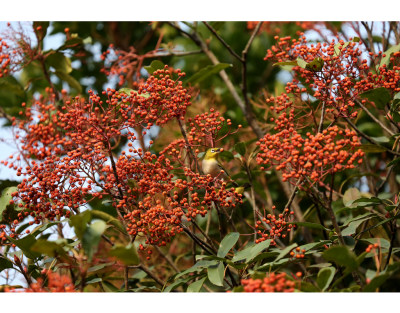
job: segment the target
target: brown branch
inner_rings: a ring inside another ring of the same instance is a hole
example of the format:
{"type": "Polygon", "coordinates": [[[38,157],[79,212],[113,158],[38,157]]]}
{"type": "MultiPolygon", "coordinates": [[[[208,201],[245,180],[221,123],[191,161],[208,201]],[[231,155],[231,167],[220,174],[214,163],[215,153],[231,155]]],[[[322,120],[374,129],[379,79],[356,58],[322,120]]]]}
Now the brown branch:
{"type": "Polygon", "coordinates": [[[343,117],[352,128],[361,136],[369,142],[375,145],[384,149],[388,152],[395,155],[400,155],[400,153],[399,153],[388,148],[376,142],[370,137],[358,129],[356,125],[347,117],[343,117]]]}
{"type": "Polygon", "coordinates": [[[127,266],[125,266],[124,271],[124,279],[125,289],[127,292],[129,288],[128,284],[129,286],[129,281],[128,283],[129,277],[129,267],[127,266]]]}
{"type": "Polygon", "coordinates": [[[224,40],[215,30],[211,25],[204,21],[203,22],[203,23],[213,34],[224,46],[229,52],[230,54],[236,58],[241,62],[243,62],[243,59],[227,44],[224,40]]]}
{"type": "MultiPolygon", "coordinates": [[[[253,130],[256,134],[259,139],[263,136],[263,132],[257,123],[253,112],[247,110],[245,102],[241,98],[237,92],[236,89],[226,73],[225,70],[221,70],[219,73],[226,86],[240,108],[244,114],[248,123],[253,130]]],[[[199,37],[197,33],[191,34],[183,30],[178,26],[173,23],[167,23],[176,29],[180,32],[185,36],[189,38],[197,45],[201,48],[201,49],[207,56],[214,65],[216,65],[220,63],[218,59],[214,54],[208,47],[204,41],[199,37]]]]}
{"type": "Polygon", "coordinates": [[[391,223],[390,227],[391,231],[391,236],[390,245],[386,261],[385,268],[385,269],[388,267],[392,253],[394,244],[394,242],[396,235],[397,227],[396,220],[395,220],[391,223]]]}
{"type": "Polygon", "coordinates": [[[356,100],[355,101],[363,110],[366,114],[374,120],[377,124],[381,126],[381,128],[385,130],[390,136],[393,136],[394,134],[391,130],[386,127],[380,120],[365,107],[360,101],[356,100]]]}
{"type": "Polygon", "coordinates": [[[178,268],[170,257],[170,256],[165,254],[161,249],[161,248],[156,245],[154,246],[158,252],[168,263],[173,269],[176,273],[178,273],[180,272],[179,268],[178,268]]]}
{"type": "Polygon", "coordinates": [[[166,283],[152,273],[150,269],[143,264],[141,264],[136,267],[142,270],[156,282],[162,287],[164,287],[166,283]]]}

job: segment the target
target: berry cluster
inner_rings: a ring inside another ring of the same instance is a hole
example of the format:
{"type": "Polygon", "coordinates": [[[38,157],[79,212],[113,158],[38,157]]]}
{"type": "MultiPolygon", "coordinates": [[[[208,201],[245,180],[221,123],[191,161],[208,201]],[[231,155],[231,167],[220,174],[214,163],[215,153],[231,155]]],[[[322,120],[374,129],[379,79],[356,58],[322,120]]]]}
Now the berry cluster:
{"type": "MultiPolygon", "coordinates": [[[[188,132],[189,138],[189,143],[193,146],[198,146],[215,147],[217,142],[232,134],[236,133],[238,130],[234,131],[231,129],[232,123],[230,119],[225,119],[221,114],[221,113],[212,108],[207,112],[197,115],[193,118],[189,118],[188,121],[190,131],[188,132]]],[[[238,125],[239,130],[243,125],[238,125]]]]}
{"type": "Polygon", "coordinates": [[[294,292],[295,288],[295,282],[288,279],[286,273],[281,273],[277,274],[275,273],[271,273],[266,275],[266,277],[262,279],[241,279],[241,283],[244,288],[244,292],[294,292]]]}
{"type": "MultiPolygon", "coordinates": [[[[260,220],[256,222],[256,233],[262,237],[256,240],[256,243],[259,243],[271,238],[271,245],[276,245],[275,239],[280,238],[286,238],[287,234],[296,226],[290,223],[290,221],[294,215],[294,212],[289,210],[288,208],[285,208],[283,213],[277,214],[268,214],[260,220]]],[[[273,212],[275,212],[276,207],[274,205],[272,208],[273,212]]]]}
{"type": "MultiPolygon", "coordinates": [[[[29,215],[32,219],[29,224],[39,224],[45,219],[52,221],[77,213],[94,198],[110,197],[131,237],[144,236],[147,244],[164,245],[174,236],[182,231],[181,223],[183,215],[189,221],[197,215],[205,216],[213,203],[226,207],[233,207],[241,203],[241,196],[221,182],[218,189],[214,186],[214,180],[211,176],[201,175],[186,163],[181,155],[187,148],[184,140],[177,140],[166,147],[158,156],[137,146],[136,129],[143,128],[144,132],[154,125],[162,126],[174,119],[183,119],[190,102],[190,95],[178,80],[172,80],[171,75],[184,76],[180,71],[172,71],[167,67],[157,71],[147,81],[138,85],[138,89],[127,92],[109,89],[100,96],[89,90],[89,100],[79,97],[70,98],[64,90],[62,94],[62,104],[56,104],[56,98],[51,89],[47,89],[47,95],[39,97],[30,108],[26,108],[24,118],[13,122],[16,137],[20,147],[20,155],[1,162],[14,168],[19,176],[25,176],[13,196],[12,204],[18,206],[19,214],[10,227],[1,224],[0,236],[5,243],[6,236],[17,237],[16,226],[29,215]],[[127,148],[116,158],[113,149],[118,146],[124,136],[127,141],[127,148]]],[[[210,120],[218,119],[220,123],[225,122],[219,113],[212,110],[210,120]]]]}
{"type": "Polygon", "coordinates": [[[75,292],[74,286],[72,282],[70,277],[66,275],[61,275],[57,273],[50,270],[46,270],[47,280],[47,286],[42,278],[38,278],[36,283],[32,283],[24,292],[75,292]]]}
{"type": "Polygon", "coordinates": [[[303,137],[298,131],[299,125],[295,123],[295,109],[293,103],[286,94],[275,98],[271,97],[267,102],[275,102],[276,106],[272,106],[271,109],[280,115],[276,118],[271,118],[271,121],[275,123],[274,131],[277,133],[268,133],[257,143],[260,147],[260,151],[257,156],[257,163],[264,166],[274,166],[279,170],[283,172],[283,180],[297,180],[301,178],[304,182],[307,178],[312,182],[323,181],[326,175],[347,169],[355,167],[354,163],[361,163],[364,154],[359,148],[361,144],[359,139],[355,132],[347,129],[341,129],[337,126],[332,126],[315,135],[308,132],[303,137]]]}
{"type": "Polygon", "coordinates": [[[305,254],[303,254],[307,251],[304,249],[300,249],[302,248],[298,247],[289,253],[292,258],[301,259],[305,257],[305,254]]]}
{"type": "MultiPolygon", "coordinates": [[[[325,30],[330,27],[329,23],[312,21],[297,21],[293,22],[275,21],[263,21],[262,25],[260,30],[272,35],[275,34],[281,34],[284,29],[283,26],[287,25],[291,27],[295,25],[296,29],[307,30],[314,30],[321,34],[321,29],[325,30]]],[[[259,22],[255,21],[250,21],[246,23],[249,30],[253,30],[259,22]]]]}
{"type": "Polygon", "coordinates": [[[0,38],[0,78],[9,74],[9,72],[8,68],[11,62],[10,55],[7,51],[9,47],[7,43],[0,38]]]}
{"type": "Polygon", "coordinates": [[[379,244],[377,242],[376,244],[372,244],[368,245],[368,246],[365,251],[366,252],[368,253],[372,251],[373,249],[374,251],[380,248],[379,244]]]}
{"type": "Polygon", "coordinates": [[[381,52],[376,54],[370,53],[371,61],[362,58],[363,48],[363,42],[355,40],[348,42],[341,40],[333,40],[329,43],[308,44],[305,36],[301,35],[299,39],[293,39],[289,36],[280,38],[276,36],[277,43],[268,50],[265,59],[275,62],[293,62],[295,78],[286,87],[286,92],[301,95],[305,90],[298,87],[300,81],[306,84],[310,89],[308,93],[319,101],[319,105],[325,104],[327,114],[331,114],[334,118],[343,117],[357,117],[356,101],[362,101],[360,95],[366,91],[380,87],[385,87],[393,93],[400,91],[400,76],[399,71],[400,53],[393,53],[389,61],[394,65],[390,70],[386,65],[378,63],[385,55],[381,52]],[[377,73],[370,71],[370,63],[377,64],[377,73]],[[306,65],[301,66],[300,60],[306,65]]]}

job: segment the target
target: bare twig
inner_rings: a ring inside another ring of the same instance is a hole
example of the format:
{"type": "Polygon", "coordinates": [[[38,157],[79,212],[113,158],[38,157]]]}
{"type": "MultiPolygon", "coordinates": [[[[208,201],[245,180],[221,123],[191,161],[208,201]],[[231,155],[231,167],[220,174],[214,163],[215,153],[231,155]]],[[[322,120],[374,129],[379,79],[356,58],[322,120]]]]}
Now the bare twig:
{"type": "Polygon", "coordinates": [[[125,289],[127,292],[129,288],[128,284],[129,286],[129,267],[127,266],[125,266],[124,271],[124,279],[125,289]]]}
{"type": "Polygon", "coordinates": [[[386,261],[385,268],[386,269],[389,264],[393,249],[395,237],[396,237],[397,225],[396,220],[395,220],[391,222],[390,226],[391,232],[391,236],[390,245],[386,261]]]}
{"type": "Polygon", "coordinates": [[[224,46],[229,52],[230,54],[236,58],[241,62],[243,62],[242,58],[227,44],[224,40],[216,31],[211,25],[204,21],[203,22],[203,23],[213,34],[224,46]]]}
{"type": "Polygon", "coordinates": [[[179,268],[178,268],[170,257],[170,256],[165,254],[161,249],[161,248],[156,245],[154,246],[158,252],[168,263],[173,269],[176,273],[178,273],[180,272],[179,268]]]}
{"type": "Polygon", "coordinates": [[[369,142],[384,149],[388,152],[395,155],[400,155],[400,153],[399,153],[388,148],[382,145],[381,145],[375,141],[370,137],[358,129],[356,125],[347,117],[343,117],[352,128],[361,136],[369,142]]]}
{"type": "Polygon", "coordinates": [[[322,132],[323,128],[323,124],[325,115],[325,100],[322,104],[321,115],[320,121],[318,129],[318,133],[322,132]]]}
{"type": "Polygon", "coordinates": [[[150,277],[162,287],[164,287],[166,283],[159,278],[155,275],[154,274],[150,269],[143,264],[141,264],[137,266],[136,267],[142,270],[150,277]]]}
{"type": "Polygon", "coordinates": [[[390,136],[393,136],[394,134],[391,130],[386,127],[380,120],[365,107],[360,101],[356,100],[355,102],[361,107],[366,114],[374,120],[377,124],[381,126],[381,128],[385,130],[390,136]]]}

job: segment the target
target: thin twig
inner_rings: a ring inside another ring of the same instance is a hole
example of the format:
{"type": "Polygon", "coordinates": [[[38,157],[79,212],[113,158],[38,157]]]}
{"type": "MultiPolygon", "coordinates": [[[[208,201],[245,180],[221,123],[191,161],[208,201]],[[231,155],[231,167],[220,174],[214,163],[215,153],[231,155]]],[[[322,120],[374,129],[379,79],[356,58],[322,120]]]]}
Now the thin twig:
{"type": "Polygon", "coordinates": [[[168,263],[173,269],[176,273],[178,273],[180,272],[179,268],[178,268],[170,257],[170,256],[165,254],[161,249],[161,248],[156,245],[154,246],[158,252],[168,263]]]}
{"type": "MultiPolygon", "coordinates": [[[[208,236],[207,232],[207,228],[206,231],[203,231],[199,225],[193,220],[191,220],[191,222],[202,234],[205,238],[216,251],[216,247],[212,239],[208,236]]],[[[208,215],[211,216],[211,214],[208,215]]]]}
{"type": "Polygon", "coordinates": [[[397,226],[396,220],[394,220],[391,224],[390,229],[391,227],[391,236],[390,245],[386,261],[385,268],[385,269],[388,267],[392,253],[394,244],[395,236],[396,236],[397,226]]]}
{"type": "Polygon", "coordinates": [[[386,127],[380,120],[365,107],[360,101],[356,100],[354,101],[362,108],[365,113],[369,116],[379,125],[391,136],[395,135],[394,134],[391,130],[386,127]]]}
{"type": "Polygon", "coordinates": [[[127,292],[129,288],[128,284],[129,286],[128,278],[129,280],[129,267],[127,266],[125,266],[124,271],[124,277],[125,289],[127,292]]]}
{"type": "Polygon", "coordinates": [[[386,150],[388,152],[395,155],[400,155],[400,153],[394,151],[384,146],[383,146],[376,142],[370,137],[358,129],[356,125],[347,117],[343,117],[347,122],[358,134],[371,143],[386,150]]]}
{"type": "Polygon", "coordinates": [[[322,104],[321,115],[320,121],[318,129],[318,133],[321,133],[323,129],[323,125],[325,114],[325,100],[322,104]]]}
{"type": "Polygon", "coordinates": [[[28,284],[28,286],[31,286],[32,282],[31,278],[28,276],[23,267],[21,263],[22,262],[15,262],[15,263],[20,270],[21,273],[24,277],[28,284]]]}
{"type": "Polygon", "coordinates": [[[243,62],[242,58],[227,44],[224,40],[215,30],[211,25],[204,21],[203,22],[203,23],[213,34],[224,46],[229,52],[230,54],[236,58],[241,62],[243,62]]]}
{"type": "Polygon", "coordinates": [[[140,268],[142,270],[156,282],[163,287],[164,287],[166,283],[152,273],[150,269],[145,266],[144,264],[141,264],[137,267],[140,268]]]}

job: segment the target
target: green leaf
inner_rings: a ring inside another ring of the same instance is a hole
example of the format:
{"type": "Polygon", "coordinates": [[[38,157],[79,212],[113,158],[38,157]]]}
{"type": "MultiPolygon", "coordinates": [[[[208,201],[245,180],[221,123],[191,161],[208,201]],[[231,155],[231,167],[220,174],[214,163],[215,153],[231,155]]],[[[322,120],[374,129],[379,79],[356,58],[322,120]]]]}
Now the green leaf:
{"type": "Polygon", "coordinates": [[[323,267],[319,272],[317,278],[317,284],[319,288],[323,291],[324,291],[328,288],[334,277],[335,273],[335,269],[332,267],[323,267]]]}
{"type": "Polygon", "coordinates": [[[374,102],[378,109],[384,109],[386,105],[391,99],[391,95],[389,91],[385,88],[384,87],[380,87],[375,89],[369,90],[361,94],[360,93],[360,98],[365,98],[372,102],[374,102]]]}
{"type": "Polygon", "coordinates": [[[87,225],[91,219],[91,212],[87,210],[77,215],[71,216],[69,222],[70,226],[74,227],[74,230],[76,235],[78,239],[82,240],[82,239],[87,227],[87,225]]]}
{"type": "Polygon", "coordinates": [[[6,207],[10,205],[9,203],[12,198],[14,198],[10,195],[18,190],[18,188],[14,186],[13,187],[9,187],[4,189],[1,195],[0,200],[0,221],[1,221],[3,217],[3,212],[8,208],[6,207]]]}
{"type": "Polygon", "coordinates": [[[353,202],[361,197],[361,195],[360,191],[356,188],[350,188],[346,190],[343,196],[343,204],[347,207],[353,208],[357,205],[353,205],[353,202]]]}
{"type": "Polygon", "coordinates": [[[364,287],[363,292],[375,292],[390,276],[391,275],[386,273],[375,277],[364,287]]]}
{"type": "Polygon", "coordinates": [[[383,53],[386,55],[386,56],[382,58],[380,63],[379,66],[380,67],[382,67],[384,65],[388,66],[390,62],[390,58],[392,53],[399,51],[400,51],[400,44],[396,45],[391,47],[383,53]]]}
{"type": "Polygon", "coordinates": [[[54,68],[57,72],[62,72],[66,74],[68,74],[72,71],[71,60],[62,53],[60,52],[54,52],[47,57],[45,61],[46,65],[50,67],[50,66],[54,68]]]}
{"type": "Polygon", "coordinates": [[[381,136],[377,137],[371,137],[372,140],[378,143],[384,144],[382,143],[388,143],[390,142],[390,138],[389,138],[385,136],[381,136]]]}
{"type": "Polygon", "coordinates": [[[232,259],[233,262],[236,262],[241,261],[246,259],[250,253],[251,249],[255,246],[255,243],[253,242],[249,244],[242,250],[241,251],[237,251],[232,259]]]}
{"type": "Polygon", "coordinates": [[[308,268],[320,268],[329,267],[333,265],[330,263],[319,263],[317,264],[313,264],[315,265],[308,266],[308,268]]]}
{"type": "Polygon", "coordinates": [[[230,233],[226,236],[224,238],[221,242],[218,250],[217,255],[219,257],[224,258],[233,246],[235,245],[239,238],[240,234],[236,232],[231,232],[233,233],[230,233]]]}
{"type": "Polygon", "coordinates": [[[323,257],[328,261],[333,261],[337,263],[338,265],[347,267],[349,270],[353,270],[357,269],[358,265],[357,263],[355,254],[349,250],[346,246],[333,246],[327,250],[323,253],[323,257]]]}
{"type": "Polygon", "coordinates": [[[274,261],[274,263],[275,263],[281,259],[293,249],[296,247],[297,247],[297,243],[295,243],[291,245],[280,251],[279,255],[277,257],[274,261]]]}
{"type": "Polygon", "coordinates": [[[318,57],[312,61],[307,64],[306,65],[306,69],[310,71],[316,72],[320,72],[322,69],[324,64],[324,60],[322,58],[318,57]]]}
{"type": "Polygon", "coordinates": [[[0,90],[9,92],[18,97],[21,99],[25,99],[26,97],[26,93],[23,87],[19,81],[14,77],[12,76],[8,76],[0,79],[0,90]]]}
{"type": "Polygon", "coordinates": [[[175,279],[176,279],[185,275],[189,273],[191,273],[213,265],[217,265],[218,263],[218,261],[212,260],[200,260],[190,268],[177,274],[175,277],[175,279]]]}
{"type": "Polygon", "coordinates": [[[119,94],[123,93],[129,96],[131,95],[131,92],[137,93],[138,92],[133,89],[129,88],[122,88],[118,90],[118,93],[121,93],[119,94]]]}
{"type": "Polygon", "coordinates": [[[137,254],[136,249],[131,243],[127,246],[119,245],[115,245],[111,250],[109,254],[112,256],[116,257],[118,259],[124,264],[128,266],[134,265],[138,265],[140,262],[139,258],[137,254]]]}
{"type": "Polygon", "coordinates": [[[255,258],[264,250],[269,248],[271,241],[270,239],[257,244],[250,248],[250,250],[246,257],[246,263],[250,262],[251,261],[255,258]]]}
{"type": "Polygon", "coordinates": [[[369,197],[371,198],[366,197],[362,197],[358,199],[356,199],[353,203],[353,204],[357,204],[357,207],[371,206],[375,206],[383,203],[382,199],[375,197],[369,197]]]}
{"type": "Polygon", "coordinates": [[[199,292],[204,283],[204,281],[208,278],[206,277],[203,278],[194,282],[188,286],[187,291],[188,292],[199,292]]]}
{"type": "Polygon", "coordinates": [[[82,240],[82,245],[86,255],[87,255],[89,260],[90,262],[94,254],[97,250],[98,245],[100,241],[101,236],[105,230],[106,230],[107,226],[105,222],[101,220],[96,220],[96,221],[92,223],[89,227],[87,227],[83,235],[82,240]]]}
{"type": "Polygon", "coordinates": [[[400,219],[400,214],[397,215],[392,217],[391,217],[380,222],[366,229],[358,234],[359,235],[369,231],[382,225],[395,219],[400,219]]]}
{"type": "Polygon", "coordinates": [[[48,241],[44,239],[39,238],[34,244],[31,248],[32,251],[47,255],[51,257],[64,256],[66,256],[66,252],[63,248],[63,247],[58,244],[57,243],[52,241],[48,241]]]}
{"type": "Polygon", "coordinates": [[[225,150],[221,152],[220,151],[219,156],[221,159],[229,161],[234,159],[234,157],[232,153],[232,152],[225,150]]]}
{"type": "Polygon", "coordinates": [[[366,153],[379,153],[387,151],[388,150],[384,147],[375,145],[376,144],[362,144],[360,147],[361,150],[366,153]]]}
{"type": "Polygon", "coordinates": [[[177,288],[182,285],[186,284],[189,280],[193,279],[193,277],[186,277],[188,278],[181,279],[176,281],[170,285],[166,287],[163,291],[164,292],[169,292],[177,288]]]}
{"type": "Polygon", "coordinates": [[[40,21],[34,21],[32,27],[33,25],[33,31],[34,29],[35,33],[39,35],[39,37],[41,40],[46,36],[48,28],[50,24],[50,22],[40,21]],[[42,29],[41,29],[40,33],[38,32],[37,27],[39,27],[40,25],[42,29]]]}
{"type": "Polygon", "coordinates": [[[0,272],[4,270],[4,269],[13,268],[13,264],[9,259],[5,258],[4,259],[1,255],[0,257],[0,272]]]}
{"type": "Polygon", "coordinates": [[[244,156],[246,152],[246,146],[244,142],[240,142],[236,144],[235,143],[234,150],[237,152],[242,156],[244,156]]]}
{"type": "Polygon", "coordinates": [[[105,290],[105,291],[110,292],[118,292],[119,290],[119,288],[115,287],[112,283],[103,280],[102,282],[101,282],[105,290]]]}
{"type": "MultiPolygon", "coordinates": [[[[338,42],[339,43],[335,44],[334,48],[335,54],[333,55],[337,56],[340,55],[344,48],[348,46],[349,45],[351,41],[349,42],[344,42],[342,46],[342,44],[338,42]],[[339,47],[342,47],[342,49],[339,49],[339,47]]],[[[358,37],[354,37],[352,41],[353,42],[359,42],[360,40],[360,38],[358,37]]]]}
{"type": "Polygon", "coordinates": [[[73,38],[71,38],[65,41],[63,45],[58,48],[57,51],[61,51],[63,50],[76,48],[80,46],[84,43],[82,39],[83,38],[75,37],[73,38]]]}
{"type": "Polygon", "coordinates": [[[218,264],[217,265],[209,266],[207,270],[208,278],[210,282],[217,286],[223,286],[224,272],[224,266],[222,262],[218,262],[218,264]]]}
{"type": "Polygon", "coordinates": [[[102,278],[96,277],[94,278],[93,278],[89,280],[88,280],[85,282],[88,286],[88,284],[92,284],[102,282],[102,278]]]}
{"type": "Polygon", "coordinates": [[[287,66],[294,66],[298,65],[297,61],[286,61],[282,62],[278,62],[273,64],[273,66],[282,66],[280,67],[287,66]]]}
{"type": "Polygon", "coordinates": [[[11,242],[21,249],[25,256],[31,259],[40,258],[41,254],[37,252],[31,250],[31,247],[35,244],[36,240],[36,238],[30,234],[18,240],[17,240],[10,237],[7,237],[11,242]]]}
{"type": "Polygon", "coordinates": [[[102,220],[111,225],[115,227],[121,232],[125,234],[126,234],[126,230],[122,223],[116,218],[102,211],[96,210],[92,210],[90,211],[93,218],[97,218],[102,220]]]}
{"type": "Polygon", "coordinates": [[[111,265],[113,265],[116,263],[114,262],[110,262],[106,263],[102,263],[91,267],[87,270],[88,274],[90,272],[95,272],[105,268],[111,265]]]}
{"type": "Polygon", "coordinates": [[[300,290],[303,292],[319,292],[320,290],[312,284],[308,282],[304,281],[303,281],[300,286],[300,290]]]}
{"type": "Polygon", "coordinates": [[[59,221],[55,221],[51,222],[41,225],[40,225],[33,230],[31,232],[32,235],[36,237],[37,236],[44,231],[53,226],[64,222],[68,221],[68,219],[66,219],[59,221]]]}
{"type": "Polygon", "coordinates": [[[305,69],[308,63],[302,59],[301,58],[297,58],[296,61],[297,61],[297,65],[304,69],[305,69]]]}
{"type": "Polygon", "coordinates": [[[396,158],[390,162],[385,166],[388,167],[389,167],[396,164],[400,162],[400,158],[396,158]]]}
{"type": "Polygon", "coordinates": [[[324,240],[317,242],[313,242],[303,245],[300,246],[300,249],[305,249],[307,251],[317,248],[321,247],[327,244],[329,244],[332,242],[329,240],[324,240]]]}
{"type": "Polygon", "coordinates": [[[211,65],[207,66],[196,73],[188,79],[185,81],[188,83],[196,84],[206,79],[215,74],[219,73],[220,71],[232,66],[232,64],[223,63],[219,63],[215,65],[211,65]]]}
{"type": "Polygon", "coordinates": [[[361,239],[361,241],[364,241],[369,243],[370,244],[376,244],[376,243],[380,245],[380,247],[384,250],[388,250],[390,247],[390,242],[387,240],[383,238],[368,238],[364,239],[361,239]]]}
{"type": "Polygon", "coordinates": [[[348,223],[348,226],[341,231],[343,236],[347,236],[352,235],[356,233],[356,229],[364,222],[374,217],[376,215],[369,213],[367,213],[368,215],[352,221],[348,223]]]}
{"type": "Polygon", "coordinates": [[[330,231],[330,229],[323,226],[321,224],[308,222],[291,222],[288,224],[298,225],[296,226],[301,226],[312,229],[316,229],[330,231]]]}
{"type": "Polygon", "coordinates": [[[78,81],[76,79],[64,72],[56,71],[54,74],[59,78],[64,81],[67,82],[70,87],[75,89],[78,93],[81,93],[82,91],[82,87],[78,81]]]}
{"type": "Polygon", "coordinates": [[[154,74],[152,73],[159,69],[164,69],[164,63],[158,60],[153,60],[149,66],[144,66],[144,68],[149,74],[150,75],[154,74]]]}

